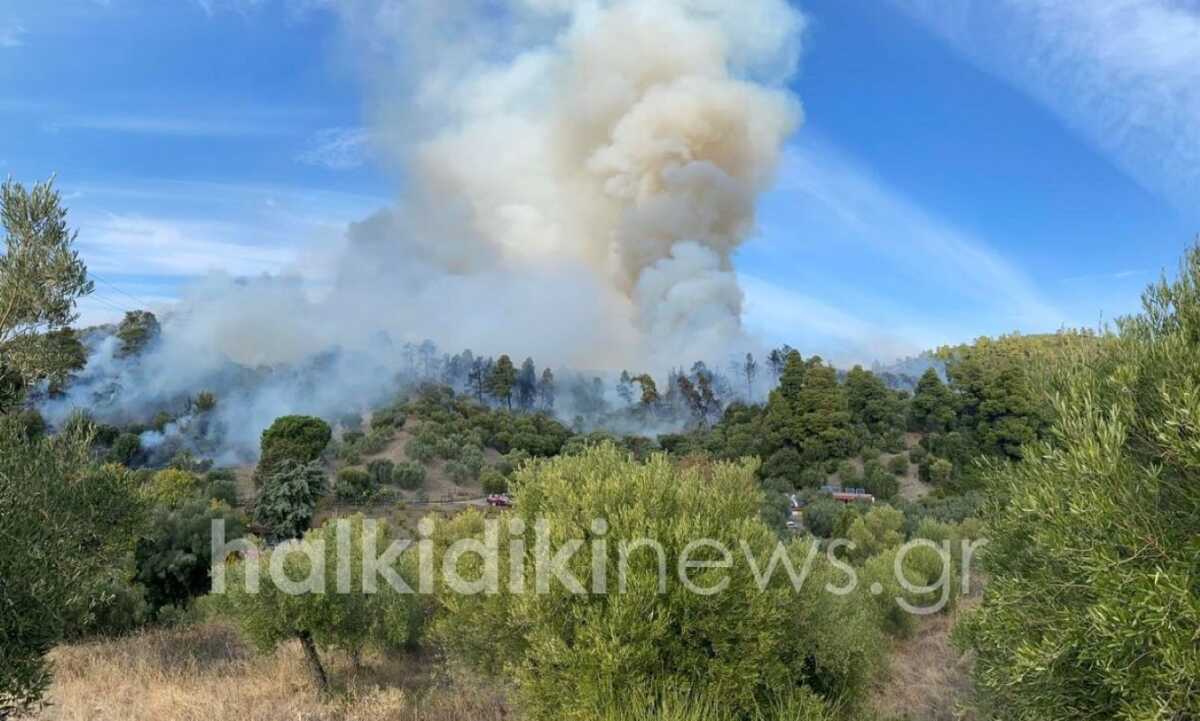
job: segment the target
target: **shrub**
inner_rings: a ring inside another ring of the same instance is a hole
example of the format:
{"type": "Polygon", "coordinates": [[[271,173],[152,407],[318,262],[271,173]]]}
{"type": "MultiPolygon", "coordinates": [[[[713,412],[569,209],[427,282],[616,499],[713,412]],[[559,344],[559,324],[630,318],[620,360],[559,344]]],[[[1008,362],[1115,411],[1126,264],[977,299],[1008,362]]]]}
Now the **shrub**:
{"type": "Polygon", "coordinates": [[[526,451],[519,449],[515,449],[502,456],[496,465],[496,469],[505,476],[509,476],[531,457],[526,451]]]}
{"type": "Polygon", "coordinates": [[[490,467],[483,470],[480,476],[483,494],[502,494],[507,492],[508,488],[508,480],[500,471],[495,468],[490,467]]]}
{"type": "Polygon", "coordinates": [[[343,468],[337,472],[336,495],[339,500],[348,502],[361,503],[369,501],[374,493],[374,488],[372,476],[369,472],[358,468],[343,468]]]}
{"type": "Polygon", "coordinates": [[[155,473],[150,482],[141,489],[143,496],[152,503],[168,507],[175,507],[194,496],[203,489],[199,478],[194,474],[186,471],[168,468],[155,473]]]}
{"type": "Polygon", "coordinates": [[[862,481],[863,488],[880,500],[891,500],[899,491],[899,481],[894,474],[885,469],[883,465],[877,461],[871,461],[865,466],[862,481]]]}
{"type": "Polygon", "coordinates": [[[133,466],[141,454],[141,441],[139,435],[131,433],[122,433],[114,440],[107,456],[107,460],[112,463],[116,463],[127,466],[133,466]]]}
{"type": "Polygon", "coordinates": [[[155,614],[164,606],[185,607],[192,598],[206,594],[210,590],[211,550],[211,522],[217,520],[225,522],[225,537],[227,541],[243,536],[244,527],[239,517],[227,506],[199,497],[194,497],[175,508],[158,507],[153,517],[149,532],[138,541],[134,556],[136,568],[135,580],[145,588],[150,611],[155,614]]]}
{"type": "Polygon", "coordinates": [[[928,453],[923,446],[916,446],[908,451],[909,458],[911,463],[919,465],[923,464],[927,457],[928,453]]]}
{"type": "Polygon", "coordinates": [[[843,487],[852,487],[857,486],[861,479],[855,466],[850,460],[846,460],[839,463],[837,467],[837,473],[839,481],[843,487]]]}
{"type": "Polygon", "coordinates": [[[479,448],[472,446],[465,447],[460,456],[460,461],[467,469],[471,480],[477,479],[485,464],[485,458],[483,453],[479,448]]]}
{"type": "Polygon", "coordinates": [[[326,473],[318,460],[306,464],[291,460],[282,461],[265,481],[256,501],[254,515],[255,521],[265,528],[269,539],[273,541],[299,537],[308,529],[315,512],[317,502],[327,491],[326,473]]]}
{"type": "MultiPolygon", "coordinates": [[[[651,697],[662,689],[720,690],[720,703],[731,718],[752,718],[754,711],[800,695],[849,709],[862,701],[878,663],[876,631],[862,605],[823,591],[832,571],[819,554],[807,581],[798,592],[780,570],[760,590],[748,562],[735,562],[731,568],[696,569],[688,578],[703,589],[727,580],[725,588],[707,596],[686,591],[673,572],[666,573],[667,593],[659,593],[659,565],[655,551],[628,553],[626,594],[573,593],[554,580],[543,593],[511,594],[508,573],[499,574],[500,594],[458,595],[442,589],[436,634],[450,653],[481,668],[503,668],[514,678],[520,698],[531,719],[592,718],[593,709],[628,707],[632,698],[651,697]]],[[[668,569],[674,569],[688,541],[710,538],[736,550],[744,545],[763,564],[777,546],[778,536],[759,519],[760,500],[753,463],[676,463],[661,454],[642,464],[630,460],[626,451],[609,444],[524,467],[518,474],[513,516],[525,521],[526,534],[521,552],[508,544],[509,533],[500,534],[501,568],[510,568],[510,553],[522,552],[526,568],[534,563],[534,519],[544,519],[555,546],[589,533],[579,519],[608,518],[608,539],[654,538],[663,543],[668,569]]],[[[436,535],[441,543],[483,535],[484,515],[472,509],[442,526],[436,535]]],[[[585,590],[595,582],[591,553],[570,555],[564,566],[585,590]]],[[[482,560],[468,553],[459,560],[462,578],[477,578],[482,560]]],[[[795,540],[783,551],[799,569],[809,548],[808,542],[795,540]]],[[[618,577],[615,553],[604,571],[611,584],[618,577]]]]}
{"type": "Polygon", "coordinates": [[[367,471],[370,476],[373,483],[377,486],[381,486],[391,484],[394,479],[395,462],[387,459],[377,459],[370,462],[367,467],[367,471]]]}
{"type": "Polygon", "coordinates": [[[887,467],[889,471],[895,475],[903,475],[907,474],[909,467],[909,460],[906,454],[902,453],[895,456],[888,461],[887,467]]]}
{"type": "Polygon", "coordinates": [[[408,458],[418,463],[428,463],[436,457],[436,448],[418,438],[414,438],[409,441],[405,447],[405,453],[408,458]]]}
{"type": "Polygon", "coordinates": [[[853,515],[846,505],[826,496],[822,496],[808,504],[804,510],[804,519],[806,528],[815,536],[822,538],[830,538],[842,536],[846,531],[853,515]]]}
{"type": "Polygon", "coordinates": [[[419,488],[424,484],[426,473],[425,467],[417,463],[411,461],[398,464],[394,467],[392,475],[393,481],[403,489],[408,490],[415,490],[419,488]]]}
{"type": "Polygon", "coordinates": [[[460,461],[450,461],[445,464],[445,472],[454,483],[458,485],[464,485],[470,482],[474,477],[469,467],[464,463],[460,461]]]}
{"type": "Polygon", "coordinates": [[[231,469],[214,469],[207,473],[204,480],[207,496],[211,499],[220,501],[231,507],[237,507],[239,500],[236,473],[231,469]]]}
{"type": "Polygon", "coordinates": [[[389,407],[373,412],[371,419],[371,425],[372,429],[379,429],[394,430],[402,428],[405,424],[406,420],[406,416],[401,407],[389,407]]]}

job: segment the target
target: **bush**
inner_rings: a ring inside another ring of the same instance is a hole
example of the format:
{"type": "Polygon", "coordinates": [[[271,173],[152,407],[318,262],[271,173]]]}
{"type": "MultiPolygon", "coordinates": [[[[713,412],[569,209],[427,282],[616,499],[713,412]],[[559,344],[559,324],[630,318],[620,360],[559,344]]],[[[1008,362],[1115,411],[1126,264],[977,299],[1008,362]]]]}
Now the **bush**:
{"type": "Polygon", "coordinates": [[[822,496],[808,504],[804,510],[804,519],[806,528],[815,536],[822,538],[831,538],[844,536],[853,515],[847,505],[826,496],[822,496]]]}
{"type": "Polygon", "coordinates": [[[839,463],[837,469],[837,473],[839,481],[843,487],[855,487],[860,483],[861,479],[855,466],[850,460],[846,460],[839,463]]]}
{"type": "Polygon", "coordinates": [[[409,441],[405,447],[405,453],[408,458],[415,462],[425,464],[431,462],[436,456],[436,449],[431,445],[419,438],[414,438],[409,441]]]}
{"type": "MultiPolygon", "coordinates": [[[[725,588],[707,596],[686,591],[672,571],[665,574],[667,593],[659,593],[659,565],[655,551],[629,552],[626,594],[571,593],[563,584],[551,580],[546,593],[510,594],[508,573],[499,574],[500,594],[459,595],[442,588],[436,634],[448,652],[482,669],[505,668],[512,676],[530,719],[593,718],[593,709],[630,708],[631,699],[650,698],[663,689],[720,690],[720,705],[730,718],[753,718],[754,712],[800,694],[819,706],[837,705],[849,710],[862,701],[879,662],[877,633],[863,605],[823,591],[833,572],[818,553],[807,582],[797,591],[780,570],[760,590],[748,563],[741,559],[728,568],[695,570],[688,578],[703,589],[727,580],[725,588]]],[[[653,538],[663,542],[668,569],[674,569],[688,541],[707,537],[736,550],[744,545],[762,564],[776,547],[779,537],[758,518],[762,497],[756,487],[754,463],[677,463],[660,454],[643,464],[630,460],[626,451],[608,444],[522,468],[518,473],[513,516],[525,521],[526,534],[521,552],[508,544],[509,533],[500,534],[501,568],[510,568],[512,553],[523,552],[526,565],[534,563],[534,519],[544,519],[556,546],[589,532],[577,519],[608,518],[608,539],[653,538]]],[[[441,543],[483,535],[484,515],[472,509],[439,528],[435,537],[441,543]]],[[[564,568],[587,590],[597,582],[590,553],[570,555],[564,568]]],[[[462,578],[477,578],[482,560],[468,553],[459,560],[462,578]]],[[[799,569],[810,543],[796,539],[783,551],[799,569]]],[[[615,553],[604,572],[610,584],[618,578],[615,553]]]]}
{"type": "Polygon", "coordinates": [[[490,467],[483,470],[480,476],[483,494],[503,494],[507,492],[508,488],[508,481],[504,474],[495,468],[490,467]]]}
{"type": "Polygon", "coordinates": [[[916,446],[911,449],[908,452],[910,462],[914,464],[920,465],[924,463],[927,457],[928,453],[923,446],[916,446]]]}
{"type": "Polygon", "coordinates": [[[373,412],[371,419],[371,425],[372,429],[396,430],[402,428],[406,422],[406,417],[402,407],[389,407],[373,412]]]}
{"type": "Polygon", "coordinates": [[[239,500],[236,473],[231,469],[213,469],[206,474],[204,481],[208,498],[220,501],[231,507],[237,507],[239,500]]]}
{"type": "Polygon", "coordinates": [[[403,489],[408,490],[415,490],[421,488],[425,482],[426,471],[424,467],[418,463],[410,462],[399,463],[394,467],[392,475],[393,481],[403,489]]]}
{"type": "Polygon", "coordinates": [[[883,465],[877,461],[871,461],[865,466],[862,481],[863,488],[880,500],[889,500],[896,496],[900,487],[896,475],[885,469],[883,465]]]}
{"type": "Polygon", "coordinates": [[[909,467],[909,460],[906,454],[902,453],[895,456],[888,461],[887,467],[890,472],[898,476],[907,474],[909,467]]]}
{"type": "Polygon", "coordinates": [[[138,541],[134,556],[136,568],[135,580],[144,587],[151,614],[166,606],[184,607],[194,598],[205,594],[210,590],[211,550],[211,524],[215,519],[225,522],[225,537],[227,542],[243,536],[244,527],[238,515],[227,506],[213,503],[207,499],[194,497],[176,508],[160,508],[156,510],[148,533],[138,541]]]}
{"type": "Polygon", "coordinates": [[[142,449],[139,435],[131,433],[122,433],[114,440],[107,456],[108,462],[132,467],[140,457],[142,449]]]}
{"type": "Polygon", "coordinates": [[[149,484],[142,487],[141,491],[143,496],[152,503],[168,507],[175,507],[194,496],[203,489],[199,478],[194,474],[187,471],[167,468],[154,474],[149,484]]]}
{"type": "Polygon", "coordinates": [[[460,461],[450,461],[445,464],[445,471],[449,478],[457,485],[465,485],[474,479],[474,475],[466,464],[460,461]]]}
{"type": "Polygon", "coordinates": [[[377,459],[370,462],[367,467],[367,471],[370,476],[373,483],[377,486],[382,486],[392,484],[394,477],[395,463],[387,459],[377,459]]]}
{"type": "Polygon", "coordinates": [[[337,472],[336,494],[337,498],[342,501],[356,503],[364,503],[370,500],[374,494],[374,487],[372,475],[367,471],[357,468],[343,468],[337,472]]]}

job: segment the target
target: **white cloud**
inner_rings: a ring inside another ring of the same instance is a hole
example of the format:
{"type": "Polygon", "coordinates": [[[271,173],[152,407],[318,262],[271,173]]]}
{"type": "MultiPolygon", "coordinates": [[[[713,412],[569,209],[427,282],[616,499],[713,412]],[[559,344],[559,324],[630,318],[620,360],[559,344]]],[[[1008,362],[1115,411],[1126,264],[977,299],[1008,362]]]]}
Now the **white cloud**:
{"type": "Polygon", "coordinates": [[[1024,273],[990,247],[987,242],[921,208],[850,159],[830,147],[811,140],[789,147],[780,175],[777,192],[793,204],[794,222],[802,228],[819,225],[822,236],[811,239],[817,243],[838,243],[858,245],[872,257],[885,258],[891,273],[906,276],[909,289],[940,297],[953,306],[972,306],[987,310],[991,320],[1008,324],[1008,328],[1054,329],[1064,321],[1063,313],[1047,300],[1024,273]]]}
{"type": "Polygon", "coordinates": [[[924,330],[904,329],[885,325],[876,320],[869,320],[844,307],[742,272],[738,277],[745,294],[745,321],[746,327],[772,345],[785,342],[801,348],[805,354],[817,354],[840,365],[869,364],[874,360],[886,361],[915,354],[944,341],[935,333],[924,330]]]}
{"type": "Polygon", "coordinates": [[[362,166],[365,160],[365,154],[370,138],[370,133],[364,128],[329,128],[319,131],[312,139],[309,146],[296,157],[300,162],[335,170],[347,170],[362,166]]]}
{"type": "Polygon", "coordinates": [[[131,134],[191,137],[232,137],[265,136],[285,133],[289,130],[271,118],[248,118],[232,114],[225,117],[179,117],[144,115],[125,115],[115,114],[68,117],[48,123],[45,128],[53,132],[68,130],[85,130],[131,134]]]}
{"type": "Polygon", "coordinates": [[[24,45],[24,38],[27,32],[24,26],[19,23],[12,22],[6,24],[0,25],[0,48],[16,48],[24,45]]]}
{"type": "Polygon", "coordinates": [[[1000,76],[1044,104],[1144,186],[1193,213],[1200,198],[1200,4],[1185,0],[893,0],[981,67],[1000,76]]]}

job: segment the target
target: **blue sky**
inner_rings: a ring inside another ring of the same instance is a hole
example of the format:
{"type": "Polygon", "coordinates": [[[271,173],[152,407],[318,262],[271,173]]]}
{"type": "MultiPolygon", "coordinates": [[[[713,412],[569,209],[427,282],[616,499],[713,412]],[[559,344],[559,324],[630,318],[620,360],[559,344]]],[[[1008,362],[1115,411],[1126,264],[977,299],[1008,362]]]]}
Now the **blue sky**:
{"type": "MultiPolygon", "coordinates": [[[[1142,288],[1175,262],[1200,226],[1200,5],[1182,0],[995,0],[809,0],[799,5],[808,19],[800,71],[790,85],[804,106],[805,122],[789,143],[776,186],[761,202],[760,233],[743,247],[736,260],[747,298],[747,324],[771,342],[789,342],[807,352],[863,360],[907,354],[932,345],[1014,330],[1042,332],[1134,311],[1142,288]]],[[[218,268],[238,275],[294,271],[319,276],[339,247],[345,225],[390,202],[399,183],[396,171],[369,149],[366,115],[369,97],[333,15],[316,0],[0,0],[0,173],[28,182],[56,172],[98,287],[83,308],[85,322],[111,319],[124,309],[169,303],[189,279],[218,268]]]]}

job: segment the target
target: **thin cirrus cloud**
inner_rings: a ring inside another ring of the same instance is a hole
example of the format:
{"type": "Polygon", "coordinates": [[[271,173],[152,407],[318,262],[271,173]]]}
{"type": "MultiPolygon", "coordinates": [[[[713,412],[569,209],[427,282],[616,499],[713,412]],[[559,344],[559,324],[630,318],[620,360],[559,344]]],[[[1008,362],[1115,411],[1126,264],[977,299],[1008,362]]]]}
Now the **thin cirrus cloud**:
{"type": "Polygon", "coordinates": [[[24,26],[18,23],[8,23],[0,25],[0,48],[15,48],[22,47],[25,43],[25,37],[27,32],[24,26]]]}
{"type": "Polygon", "coordinates": [[[753,330],[772,331],[781,339],[794,338],[827,351],[840,363],[888,360],[942,344],[968,341],[982,333],[1051,332],[1071,320],[1016,263],[1000,254],[987,241],[913,202],[857,161],[811,133],[788,146],[773,190],[764,198],[760,220],[761,234],[738,259],[746,302],[746,324],[753,330]]]}
{"type": "Polygon", "coordinates": [[[882,263],[914,289],[987,312],[991,319],[1014,327],[1055,328],[1064,320],[1062,312],[1045,298],[1033,281],[1017,266],[994,250],[986,241],[923,208],[830,145],[809,138],[788,148],[775,192],[788,202],[800,225],[819,229],[814,242],[840,243],[882,263]]]}
{"type": "Polygon", "coordinates": [[[317,132],[311,140],[308,146],[297,156],[297,160],[306,164],[334,170],[351,170],[362,166],[366,159],[366,153],[370,137],[369,131],[363,128],[353,127],[349,128],[328,128],[317,132]]]}
{"type": "Polygon", "coordinates": [[[1184,211],[1194,213],[1200,196],[1200,2],[1187,0],[891,0],[980,67],[999,76],[1043,104],[1144,187],[1168,200],[1184,211]]]}
{"type": "Polygon", "coordinates": [[[182,117],[147,115],[115,114],[111,115],[83,115],[63,118],[46,124],[45,129],[52,132],[79,130],[140,135],[207,138],[231,138],[280,135],[287,132],[286,128],[268,118],[220,117],[182,117]]]}

